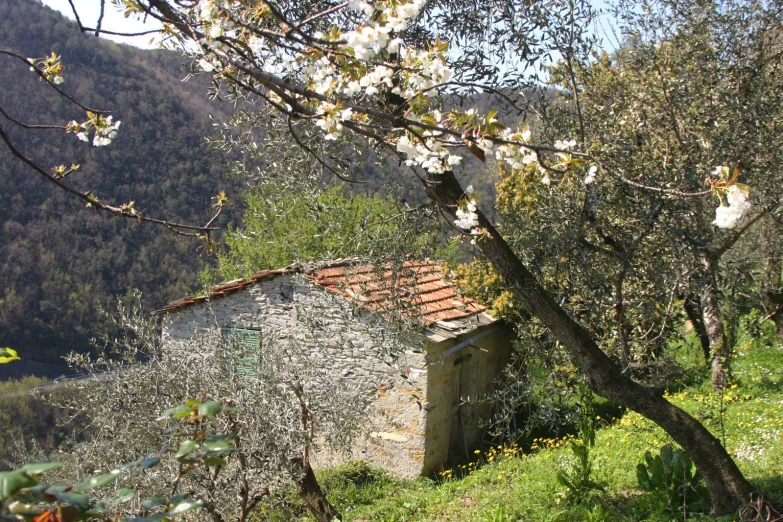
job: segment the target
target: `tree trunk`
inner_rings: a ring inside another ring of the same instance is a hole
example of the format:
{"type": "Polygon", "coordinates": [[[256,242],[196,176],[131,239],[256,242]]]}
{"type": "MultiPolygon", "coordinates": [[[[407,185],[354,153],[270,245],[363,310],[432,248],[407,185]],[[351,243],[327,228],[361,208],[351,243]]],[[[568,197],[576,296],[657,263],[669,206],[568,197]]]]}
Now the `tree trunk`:
{"type": "Polygon", "coordinates": [[[624,281],[627,274],[627,264],[623,263],[623,267],[619,271],[615,285],[615,316],[617,324],[617,329],[620,348],[621,371],[626,374],[629,369],[629,351],[628,334],[625,321],[625,312],[623,288],[624,281]]]}
{"type": "Polygon", "coordinates": [[[702,312],[700,299],[696,295],[690,294],[685,297],[684,304],[684,308],[687,316],[698,336],[706,363],[709,364],[711,355],[710,342],[702,317],[702,312]]]}
{"type": "Polygon", "coordinates": [[[317,522],[329,522],[336,519],[342,519],[341,515],[330,503],[323,492],[311,467],[309,462],[302,458],[296,458],[293,463],[299,468],[299,476],[296,480],[297,493],[304,503],[314,516],[317,522]]]}
{"type": "MultiPolygon", "coordinates": [[[[712,513],[719,514],[734,512],[741,506],[750,501],[755,489],[745,478],[719,441],[698,421],[663,398],[661,394],[639,384],[622,374],[581,325],[577,323],[559,306],[514,253],[490,222],[480,212],[478,225],[486,229],[486,235],[476,242],[501,276],[506,287],[549,329],[569,353],[574,363],[584,374],[586,383],[598,395],[637,412],[662,427],[689,455],[704,478],[712,500],[712,513]]],[[[452,172],[446,172],[426,185],[430,198],[453,214],[457,203],[465,194],[452,172]]]]}
{"type": "Polygon", "coordinates": [[[772,320],[776,326],[776,331],[779,336],[783,336],[783,308],[775,310],[771,317],[772,320]]]}
{"type": "Polygon", "coordinates": [[[769,318],[775,323],[778,335],[783,335],[783,293],[776,291],[766,291],[766,298],[768,305],[767,309],[771,308],[773,312],[769,314],[769,318]]]}
{"type": "Polygon", "coordinates": [[[767,257],[764,266],[764,284],[767,289],[765,293],[769,307],[772,311],[769,316],[776,326],[778,335],[783,335],[783,292],[781,292],[781,280],[782,276],[781,255],[779,243],[777,240],[778,227],[774,220],[764,220],[761,231],[762,245],[767,257]]]}
{"type": "Polygon", "coordinates": [[[727,374],[729,370],[729,348],[725,333],[724,324],[719,315],[717,289],[716,262],[709,253],[702,252],[699,257],[704,270],[700,290],[700,295],[703,323],[709,340],[711,356],[712,384],[714,390],[718,391],[727,387],[728,381],[727,374]]]}

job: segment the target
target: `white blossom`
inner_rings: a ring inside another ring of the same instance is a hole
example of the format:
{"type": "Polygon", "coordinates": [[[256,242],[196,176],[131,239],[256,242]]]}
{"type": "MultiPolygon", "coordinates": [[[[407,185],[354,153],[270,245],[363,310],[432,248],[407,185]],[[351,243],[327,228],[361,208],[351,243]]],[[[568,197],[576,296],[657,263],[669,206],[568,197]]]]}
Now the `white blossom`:
{"type": "Polygon", "coordinates": [[[93,146],[105,146],[110,144],[113,139],[117,136],[117,132],[122,121],[118,121],[112,124],[112,116],[107,116],[105,119],[105,125],[95,127],[95,134],[93,138],[93,146]]]}
{"type": "Polygon", "coordinates": [[[472,230],[479,226],[478,217],[476,212],[477,208],[476,199],[471,199],[462,202],[455,212],[457,218],[454,222],[455,225],[460,228],[466,230],[472,230]]]}
{"type": "Polygon", "coordinates": [[[405,4],[398,5],[396,9],[396,14],[399,18],[408,20],[417,17],[427,0],[413,0],[412,2],[405,4]]]}
{"type": "Polygon", "coordinates": [[[336,140],[342,132],[343,128],[341,121],[349,119],[352,115],[352,111],[350,108],[339,112],[336,106],[326,102],[322,102],[318,109],[323,115],[314,123],[325,132],[324,138],[327,140],[336,140]]]}
{"type": "Polygon", "coordinates": [[[554,144],[554,147],[558,149],[568,150],[576,146],[576,140],[568,140],[566,141],[556,140],[554,144]]]}
{"type": "Polygon", "coordinates": [[[359,81],[350,81],[343,90],[344,94],[348,96],[352,96],[360,92],[361,92],[361,86],[359,81]]]}
{"type": "Polygon", "coordinates": [[[401,137],[397,143],[397,150],[403,153],[407,156],[406,165],[412,166],[417,165],[431,173],[442,173],[451,169],[452,166],[458,164],[462,161],[462,157],[457,155],[451,154],[444,146],[442,142],[438,140],[431,134],[425,134],[425,139],[424,143],[419,142],[414,143],[406,136],[401,137]]]}
{"type": "Polygon", "coordinates": [[[716,208],[716,217],[713,222],[717,227],[727,229],[732,229],[736,227],[737,223],[751,206],[747,199],[745,192],[736,185],[729,186],[726,196],[728,206],[722,204],[716,208]]]}
{"type": "Polygon", "coordinates": [[[397,53],[403,43],[403,40],[399,38],[395,38],[391,40],[390,40],[386,48],[389,53],[397,53]]]}
{"type": "Polygon", "coordinates": [[[211,72],[214,70],[214,66],[208,60],[204,59],[199,59],[197,62],[198,66],[204,71],[207,72],[211,72]]]}
{"type": "Polygon", "coordinates": [[[432,88],[449,81],[453,75],[453,71],[443,63],[441,55],[435,51],[418,51],[404,46],[399,52],[403,66],[410,70],[405,77],[405,87],[400,94],[406,98],[414,96],[420,91],[424,91],[427,96],[434,96],[438,93],[432,88]]]}
{"type": "Polygon", "coordinates": [[[417,149],[416,147],[407,136],[402,136],[398,141],[396,147],[398,151],[404,153],[407,157],[416,156],[418,153],[417,149]]]}
{"type": "Polygon", "coordinates": [[[252,52],[258,54],[262,53],[265,49],[264,40],[254,35],[249,38],[247,43],[252,52]]]}
{"type": "Polygon", "coordinates": [[[589,185],[596,181],[596,174],[598,170],[598,167],[594,165],[590,167],[588,174],[584,180],[584,185],[589,185]]]}
{"type": "MultiPolygon", "coordinates": [[[[495,156],[498,161],[502,161],[509,165],[513,170],[520,170],[531,164],[538,164],[537,155],[531,150],[516,144],[502,144],[496,149],[495,156]]],[[[522,131],[514,131],[507,129],[502,132],[500,136],[503,140],[508,141],[524,143],[529,142],[531,135],[529,128],[522,131]]]]}
{"type": "Polygon", "coordinates": [[[364,26],[358,30],[349,32],[345,35],[349,45],[353,50],[356,58],[363,61],[368,61],[386,47],[389,42],[389,34],[392,28],[384,27],[378,27],[364,26]]]}
{"type": "Polygon", "coordinates": [[[729,187],[726,195],[726,199],[730,206],[739,208],[741,213],[749,209],[751,205],[747,201],[747,195],[737,185],[733,185],[729,187]]]}
{"type": "Polygon", "coordinates": [[[391,68],[381,65],[375,68],[374,70],[362,77],[359,81],[359,85],[365,89],[365,92],[369,95],[373,95],[380,92],[379,86],[384,85],[388,88],[393,88],[392,76],[394,71],[391,68]]]}
{"type": "Polygon", "coordinates": [[[491,140],[484,138],[480,140],[477,144],[482,150],[486,152],[490,152],[492,149],[494,144],[491,140]]]}
{"type": "Polygon", "coordinates": [[[375,8],[367,2],[363,0],[352,0],[348,3],[348,7],[353,10],[358,12],[362,12],[369,18],[375,12],[375,8]]]}
{"type": "Polygon", "coordinates": [[[199,3],[199,15],[201,19],[205,22],[209,22],[213,20],[219,13],[217,5],[215,4],[213,0],[201,0],[199,3]]]}

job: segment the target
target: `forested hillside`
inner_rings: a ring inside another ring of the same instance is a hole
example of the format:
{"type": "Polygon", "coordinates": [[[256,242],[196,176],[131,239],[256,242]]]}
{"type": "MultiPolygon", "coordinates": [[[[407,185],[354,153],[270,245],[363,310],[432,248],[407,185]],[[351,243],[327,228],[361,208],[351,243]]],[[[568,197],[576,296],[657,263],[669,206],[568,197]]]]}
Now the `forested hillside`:
{"type": "MultiPolygon", "coordinates": [[[[146,215],[200,224],[206,221],[210,208],[210,197],[227,186],[221,179],[221,157],[205,149],[202,139],[212,131],[206,115],[226,111],[226,105],[210,104],[205,81],[183,81],[182,57],[166,51],[145,51],[80,34],[75,24],[35,0],[0,0],[0,47],[30,57],[42,57],[56,51],[65,65],[63,89],[89,106],[112,111],[115,120],[122,120],[121,131],[110,147],[94,147],[61,130],[25,130],[1,118],[0,124],[22,151],[44,167],[77,163],[82,168],[67,179],[77,187],[91,190],[103,200],[117,205],[131,201],[146,215]]],[[[208,261],[197,250],[197,241],[174,235],[163,228],[120,219],[85,208],[84,203],[54,187],[3,149],[0,153],[0,346],[13,346],[26,355],[50,361],[71,350],[85,350],[99,320],[96,306],[132,287],[141,289],[150,309],[195,289],[198,268],[208,261]]],[[[0,105],[12,117],[30,124],[64,124],[70,120],[84,121],[86,115],[65,102],[19,62],[0,55],[0,105]]]]}

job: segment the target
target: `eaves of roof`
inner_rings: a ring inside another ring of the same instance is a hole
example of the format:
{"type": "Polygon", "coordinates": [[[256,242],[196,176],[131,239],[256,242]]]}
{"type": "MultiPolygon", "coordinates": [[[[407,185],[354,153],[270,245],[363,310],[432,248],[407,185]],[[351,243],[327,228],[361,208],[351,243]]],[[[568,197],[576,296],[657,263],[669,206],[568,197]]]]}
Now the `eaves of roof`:
{"type": "Polygon", "coordinates": [[[300,273],[319,286],[339,295],[363,309],[379,313],[394,311],[417,321],[427,328],[429,338],[435,342],[457,337],[477,328],[496,322],[495,318],[486,313],[486,307],[460,294],[454,284],[446,280],[443,264],[435,261],[408,261],[395,265],[388,263],[383,266],[367,264],[355,259],[344,259],[317,266],[298,264],[276,270],[263,270],[246,279],[240,279],[223,283],[212,288],[207,295],[186,297],[172,302],[161,309],[162,313],[176,312],[191,305],[224,297],[264,280],[286,274],[300,273]]]}

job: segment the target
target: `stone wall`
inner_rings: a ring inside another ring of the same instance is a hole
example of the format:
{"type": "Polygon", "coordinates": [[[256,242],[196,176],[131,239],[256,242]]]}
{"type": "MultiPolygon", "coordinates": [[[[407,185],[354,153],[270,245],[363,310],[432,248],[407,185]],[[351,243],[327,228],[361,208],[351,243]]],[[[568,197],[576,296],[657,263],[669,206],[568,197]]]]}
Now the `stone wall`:
{"type": "MultiPolygon", "coordinates": [[[[261,281],[242,290],[208,302],[197,303],[168,314],[164,325],[163,338],[173,347],[178,341],[191,338],[195,333],[220,328],[236,328],[255,329],[261,331],[261,351],[272,349],[281,342],[294,343],[304,356],[315,357],[337,377],[354,379],[377,393],[368,416],[367,437],[356,442],[350,455],[338,455],[325,449],[314,456],[313,463],[318,466],[333,465],[347,458],[361,458],[384,468],[397,476],[412,478],[430,470],[425,468],[425,439],[427,412],[425,342],[422,335],[403,345],[396,327],[377,317],[359,311],[340,297],[313,286],[309,281],[295,275],[281,275],[261,281]]],[[[207,360],[210,354],[199,354],[207,360]]]]}
{"type": "MultiPolygon", "coordinates": [[[[195,332],[227,328],[255,329],[261,331],[261,351],[273,349],[281,342],[294,343],[303,356],[314,358],[343,382],[348,378],[367,387],[376,396],[368,413],[367,436],[355,442],[349,454],[338,454],[323,447],[313,457],[314,466],[331,466],[348,459],[363,459],[401,477],[411,478],[436,472],[447,464],[450,455],[463,456],[481,440],[483,423],[492,412],[487,403],[462,404],[464,399],[482,397],[491,390],[494,378],[508,359],[511,347],[509,330],[493,323],[462,334],[460,340],[492,328],[492,333],[450,355],[443,354],[457,343],[457,338],[431,344],[422,334],[402,339],[395,327],[377,316],[358,310],[344,299],[297,275],[278,275],[212,301],[193,304],[168,314],[163,336],[174,347],[177,341],[191,338],[195,332]]],[[[210,354],[199,354],[207,360],[210,354]]]]}

